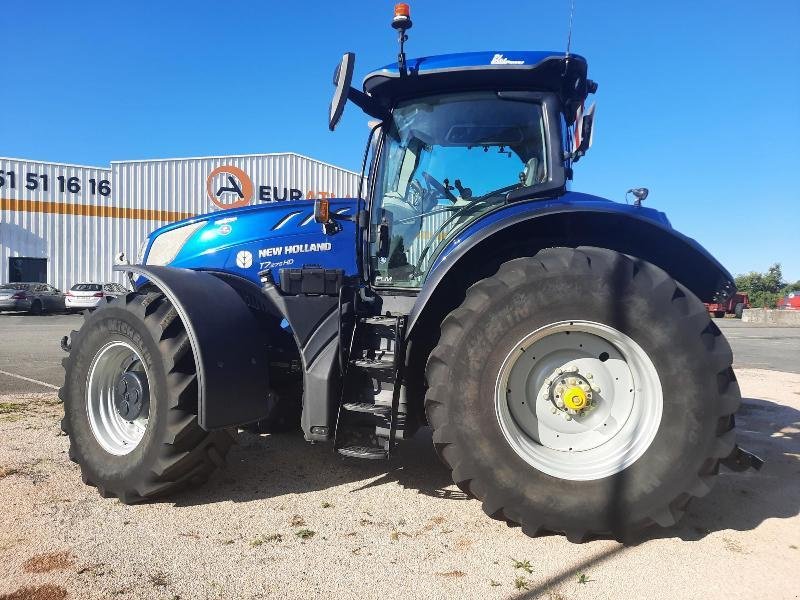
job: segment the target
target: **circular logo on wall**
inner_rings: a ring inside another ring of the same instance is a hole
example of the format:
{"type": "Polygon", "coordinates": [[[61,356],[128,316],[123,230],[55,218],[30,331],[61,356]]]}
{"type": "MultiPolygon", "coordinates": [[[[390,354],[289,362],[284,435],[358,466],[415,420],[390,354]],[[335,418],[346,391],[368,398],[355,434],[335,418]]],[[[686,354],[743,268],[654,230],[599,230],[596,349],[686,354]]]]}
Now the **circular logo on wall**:
{"type": "Polygon", "coordinates": [[[253,260],[252,253],[248,251],[239,251],[236,256],[236,263],[238,267],[243,268],[248,268],[252,266],[253,260]]]}
{"type": "Polygon", "coordinates": [[[242,169],[234,166],[221,166],[214,169],[207,178],[207,193],[211,201],[220,208],[224,209],[240,207],[249,205],[252,199],[254,188],[252,181],[242,169]]]}

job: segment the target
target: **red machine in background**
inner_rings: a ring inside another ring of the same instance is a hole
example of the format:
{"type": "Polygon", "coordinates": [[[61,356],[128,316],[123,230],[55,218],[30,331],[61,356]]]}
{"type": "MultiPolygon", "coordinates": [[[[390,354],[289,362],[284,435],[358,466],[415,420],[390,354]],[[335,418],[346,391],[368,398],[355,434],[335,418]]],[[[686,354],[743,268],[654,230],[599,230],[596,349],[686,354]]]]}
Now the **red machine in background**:
{"type": "Polygon", "coordinates": [[[777,305],[777,309],[794,310],[800,310],[800,292],[794,291],[796,292],[791,292],[782,298],[778,300],[777,305]]]}
{"type": "Polygon", "coordinates": [[[724,303],[705,303],[707,310],[716,318],[723,318],[727,315],[731,314],[737,318],[741,318],[742,312],[745,308],[750,308],[749,298],[747,293],[743,292],[738,292],[733,295],[724,303]]]}

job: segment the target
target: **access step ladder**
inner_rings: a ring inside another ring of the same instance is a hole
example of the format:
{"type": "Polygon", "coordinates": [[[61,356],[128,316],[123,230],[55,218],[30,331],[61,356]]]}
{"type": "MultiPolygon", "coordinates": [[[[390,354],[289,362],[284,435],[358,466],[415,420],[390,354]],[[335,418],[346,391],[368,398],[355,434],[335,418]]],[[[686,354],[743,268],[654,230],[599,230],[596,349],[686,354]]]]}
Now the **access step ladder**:
{"type": "Polygon", "coordinates": [[[397,438],[402,438],[405,422],[405,407],[401,401],[406,316],[364,316],[356,317],[343,363],[343,381],[334,439],[334,446],[339,454],[347,457],[365,459],[388,459],[397,438]]]}

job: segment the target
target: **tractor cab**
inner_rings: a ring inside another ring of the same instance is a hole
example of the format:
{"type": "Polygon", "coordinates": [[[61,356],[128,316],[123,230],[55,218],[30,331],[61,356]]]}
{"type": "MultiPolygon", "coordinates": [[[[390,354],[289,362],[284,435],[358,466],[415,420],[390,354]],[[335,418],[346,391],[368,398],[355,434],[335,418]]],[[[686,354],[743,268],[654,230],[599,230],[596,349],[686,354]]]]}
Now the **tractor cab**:
{"type": "Polygon", "coordinates": [[[591,140],[592,112],[583,117],[583,103],[598,86],[587,78],[587,63],[581,56],[550,52],[510,51],[471,52],[406,60],[402,48],[410,18],[400,33],[401,49],[399,61],[366,75],[361,92],[351,86],[355,55],[346,53],[334,75],[336,89],[330,112],[330,128],[334,130],[348,98],[377,120],[370,137],[371,159],[365,166],[365,195],[370,225],[361,230],[362,266],[367,281],[376,288],[420,289],[440,250],[464,228],[487,213],[517,201],[555,197],[564,193],[571,174],[571,163],[585,153],[591,140]]]}

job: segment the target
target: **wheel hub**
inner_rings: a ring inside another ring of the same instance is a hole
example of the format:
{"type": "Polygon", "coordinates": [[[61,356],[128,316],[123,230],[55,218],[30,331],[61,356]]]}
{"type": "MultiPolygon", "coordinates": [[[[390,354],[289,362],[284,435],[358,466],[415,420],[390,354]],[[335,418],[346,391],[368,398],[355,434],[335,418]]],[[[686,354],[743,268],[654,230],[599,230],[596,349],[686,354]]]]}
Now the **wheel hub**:
{"type": "Polygon", "coordinates": [[[549,388],[548,397],[553,406],[567,418],[582,415],[594,406],[592,385],[589,380],[594,376],[590,373],[581,373],[580,368],[573,365],[563,369],[559,368],[545,381],[549,388]]]}
{"type": "Polygon", "coordinates": [[[141,373],[130,371],[121,374],[115,387],[114,405],[120,417],[127,421],[132,421],[138,418],[141,414],[149,393],[146,377],[141,373]]]}

